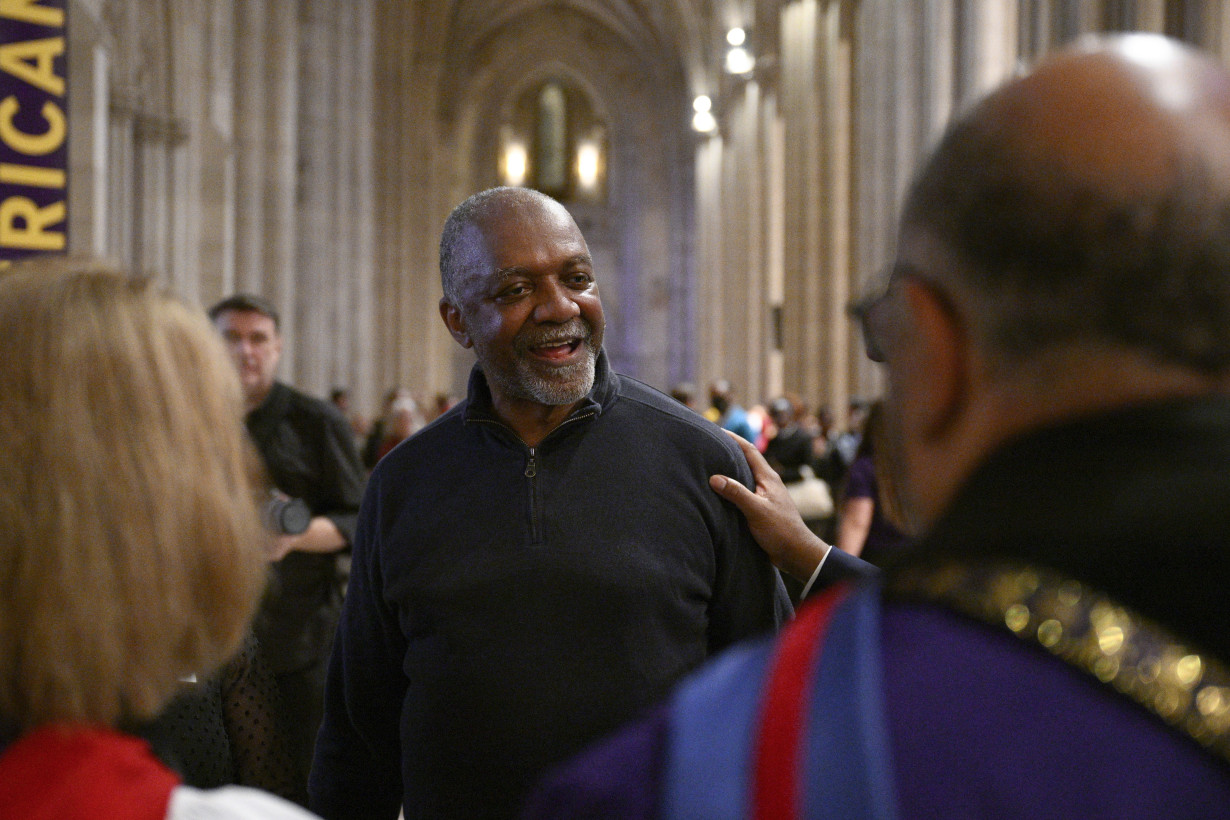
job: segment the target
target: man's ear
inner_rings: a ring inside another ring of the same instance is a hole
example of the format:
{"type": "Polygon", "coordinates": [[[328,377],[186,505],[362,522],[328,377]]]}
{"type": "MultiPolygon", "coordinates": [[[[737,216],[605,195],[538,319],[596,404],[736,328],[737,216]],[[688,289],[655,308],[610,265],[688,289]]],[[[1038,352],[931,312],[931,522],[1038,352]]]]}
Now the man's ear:
{"type": "Polygon", "coordinates": [[[969,340],[963,326],[947,300],[932,285],[913,279],[908,279],[902,283],[913,326],[910,343],[915,372],[914,396],[918,422],[917,433],[928,438],[942,437],[952,432],[968,408],[971,386],[971,368],[969,340]]]}
{"type": "Polygon", "coordinates": [[[439,303],[440,314],[446,327],[454,339],[464,348],[471,348],[473,343],[465,327],[465,323],[460,309],[451,303],[446,298],[442,298],[439,303]]]}

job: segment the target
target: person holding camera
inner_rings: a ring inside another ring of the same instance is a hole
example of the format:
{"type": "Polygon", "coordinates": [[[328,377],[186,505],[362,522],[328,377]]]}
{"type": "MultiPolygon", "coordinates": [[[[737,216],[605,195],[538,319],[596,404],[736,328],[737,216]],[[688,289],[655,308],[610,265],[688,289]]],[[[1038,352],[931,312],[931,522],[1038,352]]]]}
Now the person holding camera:
{"type": "Polygon", "coordinates": [[[245,401],[245,424],[277,493],[271,505],[284,506],[286,499],[300,499],[311,513],[305,527],[284,525],[285,516],[267,514],[266,525],[275,530],[271,584],[253,625],[259,648],[276,679],[281,695],[283,724],[297,768],[300,801],[306,803],[306,784],[316,733],[322,717],[324,670],[340,608],[344,577],[340,560],[351,544],[365,477],[348,423],[335,406],[304,394],[274,379],[283,348],[278,311],[267,301],[254,295],[236,294],[210,307],[209,315],[225,344],[239,373],[245,401]]]}

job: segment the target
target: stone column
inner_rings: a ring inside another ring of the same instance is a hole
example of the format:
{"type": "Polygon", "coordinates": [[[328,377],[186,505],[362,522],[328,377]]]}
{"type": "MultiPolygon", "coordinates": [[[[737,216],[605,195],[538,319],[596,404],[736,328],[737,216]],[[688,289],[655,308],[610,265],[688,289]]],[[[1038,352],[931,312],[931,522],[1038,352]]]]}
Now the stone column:
{"type": "MultiPolygon", "coordinates": [[[[918,99],[912,88],[919,72],[909,40],[902,44],[898,24],[901,13],[892,0],[872,0],[858,5],[854,13],[855,45],[854,69],[858,94],[854,101],[854,125],[856,156],[855,241],[851,294],[863,292],[870,280],[892,260],[901,189],[905,186],[914,151],[913,105],[918,99]]],[[[873,396],[883,388],[877,367],[860,355],[861,346],[856,346],[851,367],[851,390],[859,395],[873,396]]],[[[845,421],[847,396],[829,396],[835,416],[842,425],[845,421]]],[[[904,25],[913,27],[907,18],[904,25]]]]}
{"type": "Polygon", "coordinates": [[[338,271],[339,279],[348,283],[348,300],[338,308],[336,325],[347,338],[347,357],[341,360],[342,371],[335,373],[334,381],[348,385],[355,396],[374,395],[379,388],[375,381],[375,358],[378,352],[374,342],[376,324],[374,278],[375,231],[374,98],[373,90],[374,66],[375,10],[372,0],[354,0],[351,19],[352,67],[348,74],[349,125],[347,132],[351,145],[348,155],[348,179],[349,203],[343,224],[350,229],[343,270],[338,271]]]}
{"type": "Polygon", "coordinates": [[[822,280],[822,213],[824,196],[821,168],[821,82],[823,77],[818,36],[820,5],[816,0],[799,0],[784,8],[781,15],[781,116],[783,123],[785,152],[783,261],[781,306],[784,355],[783,386],[797,392],[809,402],[828,402],[823,361],[823,347],[830,329],[820,318],[820,295],[822,280]]]}
{"type": "Polygon", "coordinates": [[[207,81],[209,65],[206,34],[210,24],[210,10],[205,2],[172,2],[168,12],[167,31],[169,115],[179,128],[181,139],[167,146],[168,195],[172,201],[163,218],[167,220],[167,275],[175,292],[191,302],[201,302],[202,280],[202,236],[217,229],[217,223],[206,220],[203,208],[203,178],[218,175],[219,169],[206,164],[215,157],[207,152],[207,81]]]}
{"type": "Polygon", "coordinates": [[[265,200],[263,186],[266,147],[264,138],[266,121],[265,43],[266,0],[247,0],[234,6],[234,93],[235,184],[234,275],[232,284],[235,291],[262,293],[264,289],[264,266],[263,241],[265,200]]]}
{"type": "MultiPolygon", "coordinates": [[[[376,223],[375,232],[374,336],[375,376],[378,393],[398,384],[432,391],[452,383],[452,340],[443,332],[436,305],[440,290],[436,255],[439,231],[451,198],[445,184],[456,158],[439,136],[436,105],[440,68],[439,51],[447,21],[414,4],[381,4],[377,8],[378,20],[375,33],[376,97],[374,101],[376,126],[374,164],[380,170],[374,181],[376,223]]],[[[374,395],[368,404],[377,407],[374,395]]]]}
{"type": "Polygon", "coordinates": [[[827,327],[827,354],[822,362],[822,390],[837,407],[843,407],[855,385],[852,374],[857,372],[856,360],[861,363],[864,359],[854,339],[846,309],[861,277],[854,267],[852,250],[854,170],[853,62],[854,52],[851,3],[831,0],[822,7],[817,29],[820,65],[824,79],[822,115],[822,188],[826,193],[821,208],[823,240],[823,280],[817,321],[827,327]]]}
{"type": "Polygon", "coordinates": [[[105,247],[122,266],[131,267],[134,263],[134,247],[133,226],[135,210],[133,191],[134,148],[133,129],[135,100],[127,88],[113,84],[109,90],[109,113],[105,143],[105,152],[107,235],[105,247]]]}
{"type": "Polygon", "coordinates": [[[1205,12],[1210,22],[1209,28],[1210,34],[1209,41],[1206,45],[1225,62],[1230,55],[1230,3],[1219,2],[1219,0],[1209,0],[1211,8],[1207,7],[1205,12]]]}
{"type": "Polygon", "coordinates": [[[298,312],[294,309],[297,287],[295,266],[297,194],[298,127],[299,3],[295,0],[276,0],[266,4],[263,38],[266,57],[263,74],[264,93],[263,167],[256,179],[260,180],[262,246],[260,279],[263,293],[282,309],[282,333],[291,341],[283,355],[282,374],[294,383],[300,374],[298,358],[298,312]]]}
{"type": "Polygon", "coordinates": [[[1059,7],[1059,30],[1054,45],[1061,45],[1081,35],[1101,30],[1104,7],[1104,0],[1056,0],[1059,7]]]}
{"type": "Polygon", "coordinates": [[[1135,17],[1133,28],[1138,31],[1161,33],[1165,32],[1166,0],[1135,0],[1135,17]]]}
{"type": "Polygon", "coordinates": [[[88,8],[69,3],[71,24],[68,28],[68,47],[67,71],[72,90],[67,99],[69,123],[68,152],[68,249],[73,255],[108,256],[107,214],[108,180],[107,156],[109,129],[109,59],[100,39],[100,24],[88,8]]]}
{"type": "Polygon", "coordinates": [[[734,101],[725,122],[729,137],[726,141],[722,173],[722,241],[725,264],[718,287],[728,311],[721,328],[725,353],[719,370],[712,375],[730,379],[741,403],[746,405],[759,399],[761,367],[760,342],[763,334],[764,299],[760,235],[762,188],[760,174],[760,87],[754,82],[748,82],[734,101]]]}
{"type": "Polygon", "coordinates": [[[206,94],[199,133],[202,172],[200,214],[203,225],[200,240],[200,267],[199,293],[202,303],[207,306],[236,290],[236,179],[235,132],[236,97],[247,92],[236,85],[235,57],[236,53],[235,6],[223,0],[210,3],[207,40],[209,45],[207,76],[211,79],[206,94]]]}
{"type": "Polygon", "coordinates": [[[342,150],[342,132],[348,127],[343,112],[341,69],[344,45],[337,5],[327,0],[303,0],[299,25],[300,39],[297,177],[291,194],[297,198],[295,237],[296,314],[299,321],[299,365],[296,374],[302,387],[318,395],[328,389],[334,345],[345,343],[336,337],[342,333],[332,309],[342,289],[338,283],[346,276],[339,267],[344,257],[343,239],[345,235],[340,174],[345,161],[342,150]]]}
{"type": "Polygon", "coordinates": [[[721,330],[727,322],[721,292],[721,283],[727,266],[722,243],[723,159],[725,154],[722,137],[716,134],[701,140],[696,149],[696,190],[697,206],[696,279],[698,310],[697,337],[699,390],[703,392],[707,383],[723,371],[726,359],[725,337],[721,330]]]}
{"type": "MultiPolygon", "coordinates": [[[[785,199],[787,185],[785,124],[781,115],[778,93],[774,94],[765,104],[761,126],[764,142],[765,193],[762,229],[765,239],[764,266],[764,283],[766,319],[765,326],[763,396],[768,401],[786,391],[786,356],[784,340],[785,240],[786,206],[785,199]]],[[[790,384],[790,390],[798,392],[796,385],[790,384]]]]}
{"type": "Polygon", "coordinates": [[[1017,63],[1019,39],[1017,26],[1019,21],[1018,0],[961,0],[962,29],[959,50],[961,56],[960,105],[964,106],[986,93],[1010,76],[1017,63]]]}
{"type": "MultiPolygon", "coordinates": [[[[978,87],[978,73],[983,70],[982,60],[987,58],[977,41],[977,18],[983,12],[977,6],[995,4],[1001,0],[925,0],[925,10],[918,45],[918,56],[921,82],[917,85],[919,122],[918,143],[914,147],[915,157],[920,150],[925,151],[942,133],[955,107],[978,87]],[[958,33],[970,36],[970,49],[961,48],[958,41],[958,33]]],[[[912,177],[912,168],[906,168],[905,179],[912,177]]]]}

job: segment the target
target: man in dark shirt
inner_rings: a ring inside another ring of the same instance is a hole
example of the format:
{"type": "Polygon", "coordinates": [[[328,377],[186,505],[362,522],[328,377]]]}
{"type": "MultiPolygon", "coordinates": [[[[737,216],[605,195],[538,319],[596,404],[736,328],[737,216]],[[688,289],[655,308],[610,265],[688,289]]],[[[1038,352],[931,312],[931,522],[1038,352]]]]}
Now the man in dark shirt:
{"type": "Polygon", "coordinates": [[[322,714],[324,669],[341,604],[342,582],[339,560],[351,542],[365,478],[348,423],[334,406],[299,392],[274,379],[283,346],[277,311],[263,298],[236,294],[214,305],[208,312],[238,368],[247,411],[245,423],[275,488],[285,495],[305,502],[312,515],[305,530],[297,534],[275,534],[271,585],[254,624],[258,644],[277,680],[281,696],[284,728],[299,770],[302,803],[306,798],[306,783],[316,733],[322,714]]]}
{"type": "Polygon", "coordinates": [[[406,817],[508,817],[516,814],[522,794],[542,771],[649,706],[687,671],[735,640],[775,629],[791,612],[781,580],[752,540],[740,514],[705,485],[710,474],[731,470],[750,483],[748,466],[732,438],[670,398],[609,368],[602,344],[604,321],[593,262],[577,225],[561,204],[535,191],[504,188],[477,194],[453,212],[441,240],[442,316],[455,341],[478,354],[467,398],[386,456],[372,473],[356,533],[353,572],[330,666],[326,710],[311,780],[312,808],[327,818],[393,819],[403,805],[406,817]]]}

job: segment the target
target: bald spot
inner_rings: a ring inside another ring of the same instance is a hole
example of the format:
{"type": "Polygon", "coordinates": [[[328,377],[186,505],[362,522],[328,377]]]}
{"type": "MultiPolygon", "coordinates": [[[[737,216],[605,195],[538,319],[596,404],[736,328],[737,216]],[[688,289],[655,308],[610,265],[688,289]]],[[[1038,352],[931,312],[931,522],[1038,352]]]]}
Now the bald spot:
{"type": "Polygon", "coordinates": [[[1177,183],[1184,159],[1199,158],[1221,190],[1230,190],[1230,79],[1219,64],[1195,52],[1159,38],[1125,37],[1099,41],[1099,50],[1077,47],[1042,62],[1032,74],[1009,84],[981,104],[972,114],[992,129],[1009,135],[1004,143],[1023,160],[1024,167],[1051,166],[1074,185],[1101,192],[1109,201],[1141,201],[1165,192],[1177,183]]]}

